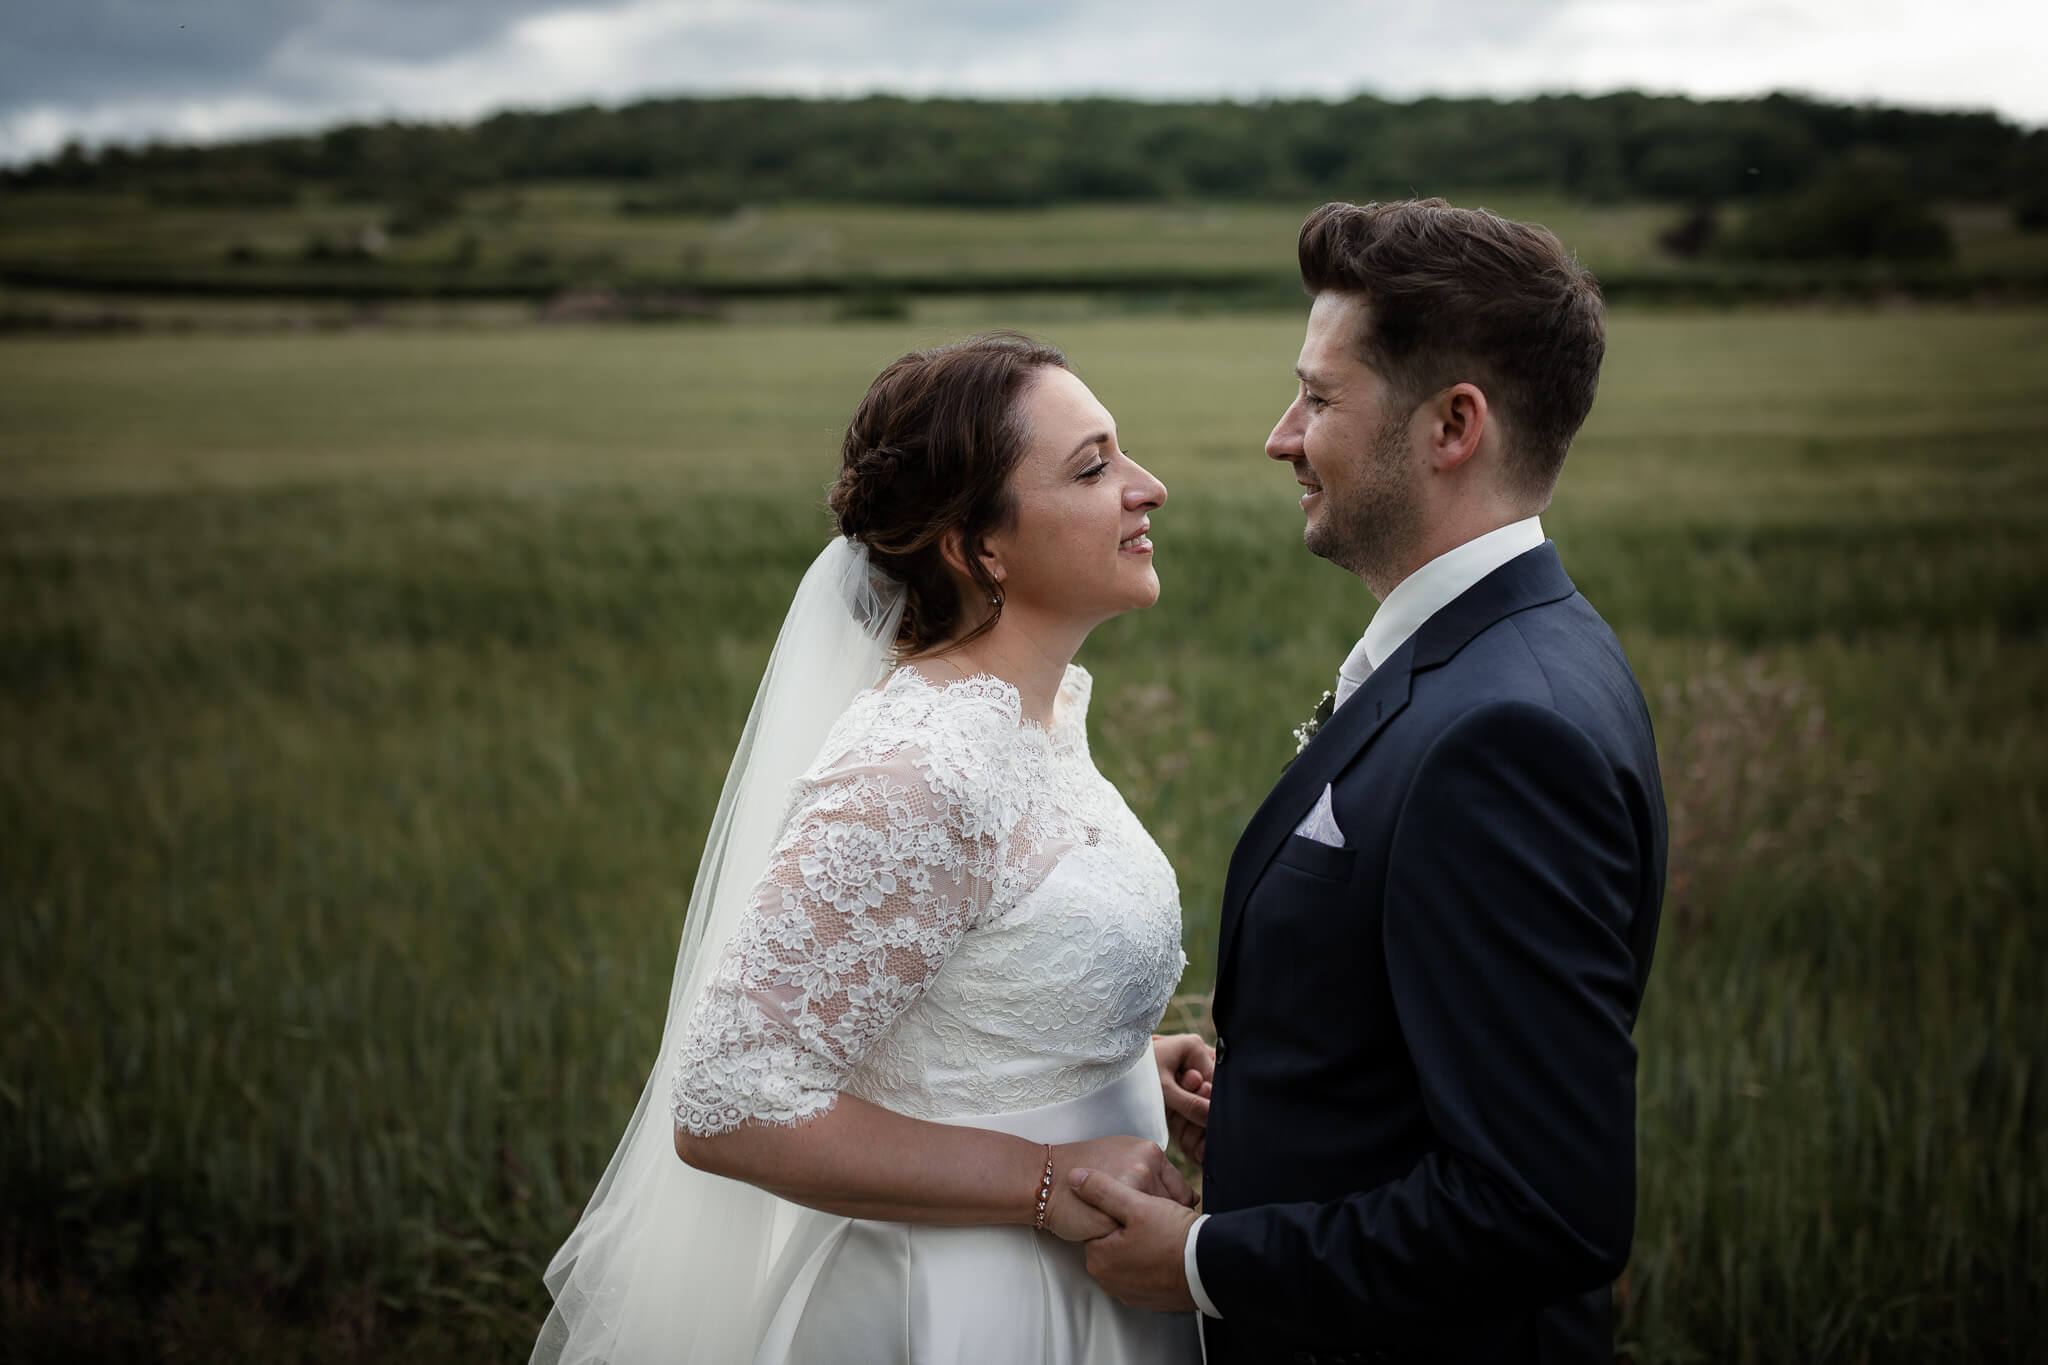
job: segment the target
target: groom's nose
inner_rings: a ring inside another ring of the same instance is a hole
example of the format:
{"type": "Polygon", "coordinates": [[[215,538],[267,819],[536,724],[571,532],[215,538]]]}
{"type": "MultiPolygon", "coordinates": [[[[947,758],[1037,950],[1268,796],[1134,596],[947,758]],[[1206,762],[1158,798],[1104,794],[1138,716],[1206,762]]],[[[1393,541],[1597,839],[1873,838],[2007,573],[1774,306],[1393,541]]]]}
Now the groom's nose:
{"type": "Polygon", "coordinates": [[[1282,415],[1266,440],[1265,453],[1269,458],[1280,461],[1291,461],[1304,455],[1302,440],[1304,425],[1301,401],[1298,396],[1282,415]]]}

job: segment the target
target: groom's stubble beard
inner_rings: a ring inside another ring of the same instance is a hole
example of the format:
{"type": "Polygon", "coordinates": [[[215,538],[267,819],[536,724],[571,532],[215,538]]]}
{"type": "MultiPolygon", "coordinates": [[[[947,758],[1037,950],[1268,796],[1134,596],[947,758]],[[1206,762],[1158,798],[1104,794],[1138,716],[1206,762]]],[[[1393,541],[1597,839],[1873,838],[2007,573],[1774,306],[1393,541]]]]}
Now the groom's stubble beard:
{"type": "Polygon", "coordinates": [[[1303,540],[1307,550],[1357,575],[1382,600],[1422,536],[1422,509],[1417,480],[1409,465],[1406,414],[1389,414],[1373,432],[1365,457],[1340,499],[1333,499],[1326,483],[1323,515],[1307,527],[1303,540]]]}

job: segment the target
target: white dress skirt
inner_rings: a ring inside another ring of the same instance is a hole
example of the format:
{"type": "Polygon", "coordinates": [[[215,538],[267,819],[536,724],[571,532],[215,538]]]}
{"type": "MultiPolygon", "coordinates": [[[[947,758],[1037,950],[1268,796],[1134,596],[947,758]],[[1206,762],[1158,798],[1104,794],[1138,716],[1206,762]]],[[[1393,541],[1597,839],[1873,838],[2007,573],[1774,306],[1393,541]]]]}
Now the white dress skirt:
{"type": "MultiPolygon", "coordinates": [[[[804,1210],[777,1263],[756,1365],[844,1365],[848,1362],[904,1362],[908,1365],[1185,1365],[1200,1358],[1194,1316],[1129,1309],[1106,1294],[1086,1273],[1082,1246],[1021,1226],[933,1226],[855,1219],[804,1210]]],[[[1148,1054],[1120,1078],[1089,1096],[1019,1113],[943,1120],[1055,1144],[1121,1133],[1165,1144],[1165,1120],[1156,1071],[1148,1054]]]]}

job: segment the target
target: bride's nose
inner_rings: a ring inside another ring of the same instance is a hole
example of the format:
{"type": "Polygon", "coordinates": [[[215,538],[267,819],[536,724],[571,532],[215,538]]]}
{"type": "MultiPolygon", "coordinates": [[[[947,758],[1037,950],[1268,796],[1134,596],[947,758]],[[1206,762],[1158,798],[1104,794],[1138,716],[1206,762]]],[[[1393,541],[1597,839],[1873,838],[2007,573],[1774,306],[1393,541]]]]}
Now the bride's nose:
{"type": "Polygon", "coordinates": [[[1125,488],[1123,501],[1127,510],[1135,511],[1153,508],[1163,505],[1168,497],[1167,487],[1142,466],[1132,461],[1136,476],[1125,488]]]}

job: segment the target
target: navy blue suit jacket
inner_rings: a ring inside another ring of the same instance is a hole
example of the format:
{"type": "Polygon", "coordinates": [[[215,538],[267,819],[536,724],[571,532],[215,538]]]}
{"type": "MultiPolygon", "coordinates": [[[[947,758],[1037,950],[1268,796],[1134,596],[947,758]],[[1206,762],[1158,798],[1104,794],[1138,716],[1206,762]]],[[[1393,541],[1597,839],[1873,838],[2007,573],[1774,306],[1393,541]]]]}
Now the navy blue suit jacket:
{"type": "Polygon", "coordinates": [[[1508,562],[1428,620],[1323,726],[1254,816],[1234,853],[1225,890],[1214,1010],[1219,1040],[1197,1258],[1203,1286],[1224,1317],[1205,1321],[1211,1365],[1278,1360],[1612,1361],[1609,1287],[1627,1260],[1634,1219],[1634,1023],[1650,963],[1666,872],[1665,810],[1648,712],[1619,644],[1545,544],[1508,562]],[[1346,846],[1331,848],[1291,833],[1328,785],[1346,846]]]}

